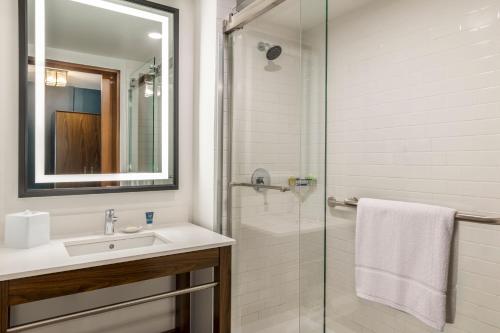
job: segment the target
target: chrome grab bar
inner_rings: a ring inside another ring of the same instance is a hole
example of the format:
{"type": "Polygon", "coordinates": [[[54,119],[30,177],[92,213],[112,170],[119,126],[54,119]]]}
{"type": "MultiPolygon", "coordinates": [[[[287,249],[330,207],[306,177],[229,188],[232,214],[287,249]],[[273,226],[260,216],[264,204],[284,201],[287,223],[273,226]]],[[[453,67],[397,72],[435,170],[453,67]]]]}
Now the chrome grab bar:
{"type": "MultiPolygon", "coordinates": [[[[457,212],[455,218],[458,221],[465,221],[474,223],[489,224],[496,225],[500,225],[500,217],[496,217],[480,215],[473,214],[461,212],[457,212]]],[[[328,197],[328,206],[332,208],[339,206],[356,208],[358,204],[358,199],[354,197],[346,199],[342,201],[338,200],[334,197],[328,197]]]]}
{"type": "Polygon", "coordinates": [[[287,192],[291,190],[288,186],[270,185],[261,184],[243,183],[231,183],[230,186],[233,187],[250,187],[256,189],[264,189],[277,190],[281,192],[287,192]]]}
{"type": "Polygon", "coordinates": [[[335,197],[328,197],[328,206],[332,208],[334,208],[338,206],[349,207],[357,207],[358,199],[354,197],[352,198],[346,199],[342,201],[337,200],[335,197]]]}
{"type": "Polygon", "coordinates": [[[80,318],[129,307],[159,300],[176,296],[178,296],[216,287],[220,283],[216,282],[212,282],[192,287],[159,294],[114,304],[100,307],[93,309],[87,310],[51,318],[17,326],[7,329],[6,332],[10,333],[15,332],[19,332],[36,328],[66,321],[80,318]]]}

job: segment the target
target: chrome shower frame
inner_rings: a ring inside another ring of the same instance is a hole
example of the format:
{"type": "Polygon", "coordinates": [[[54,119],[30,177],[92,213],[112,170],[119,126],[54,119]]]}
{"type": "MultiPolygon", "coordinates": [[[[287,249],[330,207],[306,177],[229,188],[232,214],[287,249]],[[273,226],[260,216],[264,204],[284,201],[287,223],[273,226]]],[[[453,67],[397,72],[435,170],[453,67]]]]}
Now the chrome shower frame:
{"type": "Polygon", "coordinates": [[[236,30],[241,28],[248,23],[277,6],[286,1],[287,0],[256,0],[246,6],[239,12],[231,16],[225,21],[224,26],[224,31],[226,35],[236,30]]]}
{"type": "Polygon", "coordinates": [[[215,130],[216,135],[215,139],[216,147],[217,147],[215,159],[215,196],[216,200],[215,205],[215,221],[213,230],[223,235],[224,231],[223,229],[224,191],[224,136],[225,132],[224,125],[224,119],[226,91],[225,69],[226,63],[225,57],[227,53],[227,39],[226,34],[222,33],[217,36],[218,50],[217,79],[216,105],[215,130]]]}

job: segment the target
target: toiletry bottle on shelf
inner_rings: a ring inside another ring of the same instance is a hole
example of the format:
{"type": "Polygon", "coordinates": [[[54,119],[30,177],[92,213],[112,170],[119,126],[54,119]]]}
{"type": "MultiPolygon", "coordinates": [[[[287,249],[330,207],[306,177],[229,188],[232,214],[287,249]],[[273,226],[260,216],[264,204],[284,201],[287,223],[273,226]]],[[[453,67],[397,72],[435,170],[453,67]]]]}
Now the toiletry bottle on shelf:
{"type": "Polygon", "coordinates": [[[146,217],[146,228],[148,229],[152,229],[153,225],[154,212],[147,212],[145,213],[146,217]]]}

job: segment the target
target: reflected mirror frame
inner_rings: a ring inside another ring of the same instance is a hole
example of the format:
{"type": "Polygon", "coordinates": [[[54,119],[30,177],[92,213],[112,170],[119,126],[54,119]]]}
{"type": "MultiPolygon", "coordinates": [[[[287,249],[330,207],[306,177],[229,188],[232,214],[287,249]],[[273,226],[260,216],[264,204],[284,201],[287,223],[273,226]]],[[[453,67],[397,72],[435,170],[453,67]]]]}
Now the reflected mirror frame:
{"type": "Polygon", "coordinates": [[[66,188],[34,189],[29,187],[28,136],[27,94],[28,72],[28,18],[27,14],[28,0],[18,0],[19,30],[19,153],[18,160],[19,164],[18,187],[18,198],[31,197],[54,196],[111,193],[174,190],[179,190],[179,119],[178,115],[179,103],[178,99],[179,93],[179,9],[144,0],[121,0],[125,3],[129,3],[163,11],[172,14],[174,20],[173,25],[174,47],[172,52],[174,57],[174,84],[172,97],[174,98],[173,109],[173,160],[172,184],[152,185],[92,187],[66,188]]]}

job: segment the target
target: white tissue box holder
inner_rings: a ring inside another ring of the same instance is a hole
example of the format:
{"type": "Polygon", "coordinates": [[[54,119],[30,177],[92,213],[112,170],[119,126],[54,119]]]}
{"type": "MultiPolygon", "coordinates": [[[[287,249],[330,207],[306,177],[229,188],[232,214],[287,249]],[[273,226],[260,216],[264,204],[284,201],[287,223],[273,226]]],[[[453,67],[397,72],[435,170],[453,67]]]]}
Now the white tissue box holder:
{"type": "Polygon", "coordinates": [[[25,211],[25,212],[10,214],[6,215],[5,226],[5,245],[10,248],[26,249],[45,244],[50,241],[50,220],[49,213],[45,212],[37,212],[25,211]]]}

